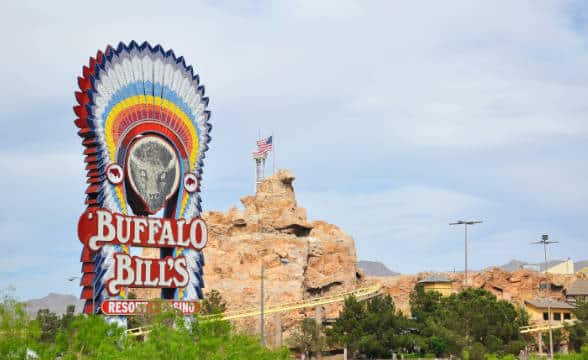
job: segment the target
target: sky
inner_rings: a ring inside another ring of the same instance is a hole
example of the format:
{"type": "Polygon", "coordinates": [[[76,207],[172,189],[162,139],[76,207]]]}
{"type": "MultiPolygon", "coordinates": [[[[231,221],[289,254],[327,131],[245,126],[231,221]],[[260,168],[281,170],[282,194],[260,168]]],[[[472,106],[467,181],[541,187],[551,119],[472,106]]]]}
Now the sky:
{"type": "Polygon", "coordinates": [[[9,290],[22,299],[41,297],[50,292],[79,294],[80,287],[66,278],[80,274],[80,246],[76,233],[77,219],[84,209],[85,177],[81,143],[73,124],[76,80],[89,57],[108,44],[145,40],[174,50],[196,68],[210,98],[212,140],[205,162],[202,194],[204,210],[227,210],[253,191],[254,164],[251,156],[258,133],[273,134],[277,167],[293,171],[298,205],[307,208],[310,219],[332,222],[354,237],[358,259],[380,261],[397,272],[412,273],[427,270],[444,271],[463,270],[463,228],[447,225],[456,220],[484,220],[469,232],[469,266],[475,270],[517,259],[532,262],[542,261],[542,248],[529,244],[545,233],[558,242],[549,249],[550,258],[587,260],[588,170],[588,8],[580,1],[368,1],[334,0],[267,1],[179,1],[102,1],[98,5],[80,1],[4,1],[0,3],[0,126],[0,292],[9,290]]]}

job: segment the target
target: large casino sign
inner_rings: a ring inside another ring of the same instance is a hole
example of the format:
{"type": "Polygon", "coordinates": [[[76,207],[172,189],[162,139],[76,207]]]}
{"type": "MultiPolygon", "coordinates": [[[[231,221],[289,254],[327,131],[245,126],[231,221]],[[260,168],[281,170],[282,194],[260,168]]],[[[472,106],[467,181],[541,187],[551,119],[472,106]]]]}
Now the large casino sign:
{"type": "Polygon", "coordinates": [[[78,220],[78,237],[83,246],[81,258],[83,275],[81,299],[86,300],[84,312],[111,315],[131,315],[149,308],[147,299],[129,300],[128,296],[133,288],[161,288],[161,298],[186,315],[197,311],[203,288],[202,269],[204,262],[202,251],[207,242],[207,228],[200,216],[200,185],[204,156],[210,140],[208,101],[195,70],[171,51],[148,43],[138,44],[134,41],[127,45],[122,43],[116,47],[110,47],[91,58],[78,80],[80,90],[76,92],[75,121],[83,144],[87,174],[86,209],[78,220]],[[160,256],[155,258],[139,257],[130,250],[139,248],[158,248],[160,256]]]}
{"type": "MultiPolygon", "coordinates": [[[[81,242],[92,251],[100,251],[103,245],[109,244],[146,247],[171,248],[181,247],[200,251],[206,244],[206,224],[199,218],[190,220],[180,219],[181,220],[128,216],[121,214],[113,214],[105,209],[89,209],[81,217],[78,224],[78,236],[81,242]]],[[[189,275],[186,257],[167,257],[163,259],[147,259],[133,256],[123,253],[114,253],[114,277],[107,281],[106,291],[112,296],[119,295],[122,288],[129,287],[181,288],[188,285],[189,275]]]]}

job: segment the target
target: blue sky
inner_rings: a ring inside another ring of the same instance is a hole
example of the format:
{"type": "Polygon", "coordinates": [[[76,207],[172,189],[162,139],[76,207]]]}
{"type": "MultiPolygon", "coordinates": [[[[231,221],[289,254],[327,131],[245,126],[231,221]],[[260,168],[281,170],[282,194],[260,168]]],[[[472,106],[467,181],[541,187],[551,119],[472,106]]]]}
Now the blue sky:
{"type": "Polygon", "coordinates": [[[74,230],[83,208],[84,176],[80,142],[73,124],[74,91],[81,68],[97,50],[120,41],[147,40],[173,49],[198,69],[210,100],[214,128],[203,180],[204,210],[226,210],[253,189],[253,164],[250,156],[258,130],[275,135],[278,167],[291,169],[298,179],[294,183],[300,206],[307,208],[310,219],[323,219],[336,224],[354,237],[359,258],[379,261],[402,273],[463,268],[463,229],[448,227],[448,223],[461,218],[485,220],[470,233],[470,266],[477,269],[515,259],[540,261],[542,250],[529,244],[546,232],[561,243],[551,249],[552,258],[587,259],[586,218],[588,214],[588,165],[585,159],[588,148],[588,40],[586,8],[580,2],[560,1],[427,2],[411,1],[305,1],[209,1],[139,2],[105,1],[91,7],[82,2],[3,2],[0,6],[0,38],[4,49],[0,62],[0,189],[2,201],[0,208],[0,290],[13,285],[17,297],[41,297],[51,291],[79,294],[79,287],[65,279],[80,272],[80,246],[74,230]]]}

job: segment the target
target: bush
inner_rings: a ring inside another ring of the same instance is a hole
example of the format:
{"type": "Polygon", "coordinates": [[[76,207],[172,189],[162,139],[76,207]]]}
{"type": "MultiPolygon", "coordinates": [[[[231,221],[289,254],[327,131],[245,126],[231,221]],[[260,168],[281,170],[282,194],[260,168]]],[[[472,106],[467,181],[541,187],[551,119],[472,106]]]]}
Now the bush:
{"type": "Polygon", "coordinates": [[[447,349],[448,348],[447,343],[444,339],[437,336],[434,336],[430,338],[430,343],[429,347],[434,353],[437,357],[441,357],[442,355],[446,353],[447,349]]]}
{"type": "Polygon", "coordinates": [[[258,339],[237,333],[227,321],[212,321],[201,323],[196,320],[187,323],[184,316],[173,311],[165,312],[149,318],[151,329],[145,342],[126,336],[123,329],[114,324],[107,324],[102,316],[70,315],[66,314],[61,319],[61,324],[56,325],[56,315],[43,311],[38,319],[32,320],[27,318],[22,305],[10,298],[6,297],[0,302],[0,359],[24,359],[27,349],[34,351],[43,359],[54,359],[60,356],[62,360],[87,359],[168,359],[172,360],[193,359],[288,359],[290,353],[284,348],[273,351],[261,346],[258,339]]]}
{"type": "Polygon", "coordinates": [[[293,331],[290,336],[289,343],[291,347],[306,355],[306,357],[310,359],[313,354],[322,352],[326,343],[323,335],[321,326],[317,323],[315,319],[309,318],[305,318],[293,331]]]}
{"type": "Polygon", "coordinates": [[[463,353],[463,359],[466,360],[485,360],[485,347],[481,344],[477,342],[467,347],[466,348],[463,353]]]}

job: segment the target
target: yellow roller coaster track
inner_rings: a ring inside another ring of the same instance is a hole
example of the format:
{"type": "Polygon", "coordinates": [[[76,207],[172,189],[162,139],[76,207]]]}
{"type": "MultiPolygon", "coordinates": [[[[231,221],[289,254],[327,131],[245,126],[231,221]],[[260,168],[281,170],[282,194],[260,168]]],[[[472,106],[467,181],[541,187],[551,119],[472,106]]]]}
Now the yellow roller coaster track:
{"type": "MultiPolygon", "coordinates": [[[[545,324],[543,324],[539,325],[525,326],[520,328],[520,333],[524,334],[527,333],[542,332],[549,331],[549,326],[545,324]]],[[[566,324],[570,325],[574,325],[575,324],[577,320],[573,319],[575,320],[566,320],[562,323],[556,323],[551,325],[551,329],[553,330],[563,328],[566,324]]]]}
{"type": "MultiPolygon", "coordinates": [[[[352,295],[361,301],[379,295],[381,290],[381,285],[378,285],[357,289],[353,291],[338,294],[329,296],[303,300],[296,302],[286,303],[274,305],[268,305],[264,310],[264,314],[280,313],[289,311],[335,303],[344,301],[345,298],[352,295]]],[[[245,318],[260,315],[260,308],[256,306],[256,308],[238,311],[228,312],[221,314],[220,318],[224,320],[231,320],[245,318]]],[[[220,317],[217,315],[206,315],[199,318],[203,320],[220,317]]]]}
{"type": "MultiPolygon", "coordinates": [[[[381,294],[381,285],[377,284],[372,286],[361,288],[351,291],[323,297],[302,300],[300,301],[266,306],[264,309],[264,314],[268,314],[279,313],[331,304],[344,301],[348,296],[353,296],[359,300],[365,300],[377,296],[381,294]]],[[[206,315],[198,317],[201,321],[232,320],[241,319],[260,315],[261,311],[259,307],[242,310],[227,312],[216,315],[206,315]]],[[[149,327],[128,329],[126,333],[131,336],[137,336],[149,333],[149,327]]]]}

